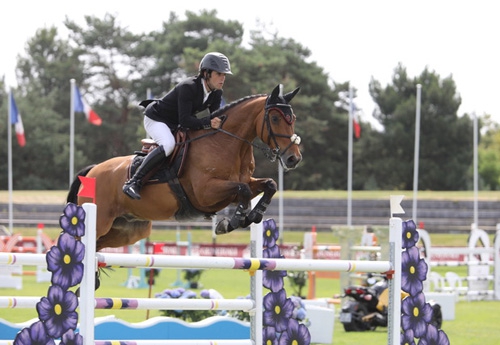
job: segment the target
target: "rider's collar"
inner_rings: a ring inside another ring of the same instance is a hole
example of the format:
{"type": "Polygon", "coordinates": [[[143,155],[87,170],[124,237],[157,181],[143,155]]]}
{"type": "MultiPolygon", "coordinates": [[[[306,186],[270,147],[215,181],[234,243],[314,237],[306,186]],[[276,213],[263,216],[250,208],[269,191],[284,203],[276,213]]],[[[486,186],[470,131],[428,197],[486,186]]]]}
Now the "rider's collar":
{"type": "Polygon", "coordinates": [[[206,84],[207,82],[203,79],[202,78],[202,83],[204,92],[203,103],[205,103],[209,96],[211,92],[207,87],[206,84]]]}

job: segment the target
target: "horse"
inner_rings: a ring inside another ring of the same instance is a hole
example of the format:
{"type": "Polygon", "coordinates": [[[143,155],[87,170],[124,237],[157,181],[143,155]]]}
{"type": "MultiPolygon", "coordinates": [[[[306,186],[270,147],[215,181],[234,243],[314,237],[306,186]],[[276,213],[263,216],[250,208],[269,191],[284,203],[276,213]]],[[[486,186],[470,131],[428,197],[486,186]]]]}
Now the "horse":
{"type": "Polygon", "coordinates": [[[92,201],[97,205],[96,228],[96,251],[110,247],[120,247],[133,244],[151,235],[152,221],[175,219],[181,221],[202,217],[209,218],[229,205],[237,205],[231,218],[224,218],[216,226],[216,234],[224,234],[240,228],[246,228],[252,223],[260,223],[267,208],[277,189],[277,183],[271,178],[253,178],[255,168],[254,147],[262,149],[272,162],[278,158],[285,171],[296,168],[302,158],[299,147],[301,139],[294,132],[296,117],[289,103],[301,88],[283,95],[281,83],[275,87],[270,95],[260,94],[245,97],[228,104],[209,115],[223,119],[221,128],[187,131],[181,172],[167,183],[143,183],[140,200],[133,200],[123,193],[122,187],[130,175],[130,167],[137,154],[112,158],[98,164],[93,164],[79,171],[68,192],[67,201],[80,205],[89,201],[88,197],[78,195],[82,187],[79,176],[84,176],[95,179],[95,197],[92,201]],[[262,193],[262,196],[254,208],[250,210],[251,200],[262,193]],[[253,142],[258,137],[266,146],[262,147],[253,142]]]}

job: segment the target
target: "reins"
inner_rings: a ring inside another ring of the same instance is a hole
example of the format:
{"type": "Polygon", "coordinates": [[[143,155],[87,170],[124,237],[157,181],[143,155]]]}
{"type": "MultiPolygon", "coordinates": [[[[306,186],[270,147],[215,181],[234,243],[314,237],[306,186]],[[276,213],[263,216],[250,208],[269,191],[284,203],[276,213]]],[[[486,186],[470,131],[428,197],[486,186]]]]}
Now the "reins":
{"type": "Polygon", "coordinates": [[[279,107],[285,107],[291,110],[291,105],[280,103],[278,104],[266,105],[264,119],[262,123],[261,134],[262,138],[264,133],[264,128],[266,128],[268,132],[268,137],[267,146],[264,147],[248,140],[240,137],[222,128],[223,125],[227,117],[227,115],[220,116],[222,120],[221,128],[220,127],[214,131],[208,132],[194,138],[187,139],[181,143],[176,143],[176,145],[181,145],[193,142],[200,139],[213,135],[219,132],[223,133],[238,140],[242,141],[255,148],[261,150],[269,161],[274,162],[278,156],[282,165],[281,157],[293,144],[300,144],[300,138],[295,133],[291,136],[287,135],[274,133],[271,126],[269,118],[269,112],[274,109],[279,112],[284,119],[291,125],[292,121],[290,114],[289,119],[279,107]],[[277,142],[276,137],[290,138],[290,142],[282,152],[277,142]],[[271,150],[270,146],[271,140],[274,142],[275,148],[271,150]]]}

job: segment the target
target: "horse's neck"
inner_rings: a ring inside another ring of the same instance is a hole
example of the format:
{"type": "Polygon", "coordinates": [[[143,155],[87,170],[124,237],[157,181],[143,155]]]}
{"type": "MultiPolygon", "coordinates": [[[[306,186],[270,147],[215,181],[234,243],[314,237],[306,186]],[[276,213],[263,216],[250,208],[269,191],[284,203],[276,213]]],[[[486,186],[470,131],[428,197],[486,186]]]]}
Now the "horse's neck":
{"type": "Polygon", "coordinates": [[[264,106],[263,102],[254,101],[247,105],[244,105],[241,109],[235,108],[227,115],[227,119],[223,127],[227,131],[240,138],[251,142],[256,138],[258,134],[257,132],[259,124],[262,125],[262,121],[261,118],[263,118],[264,106]]]}

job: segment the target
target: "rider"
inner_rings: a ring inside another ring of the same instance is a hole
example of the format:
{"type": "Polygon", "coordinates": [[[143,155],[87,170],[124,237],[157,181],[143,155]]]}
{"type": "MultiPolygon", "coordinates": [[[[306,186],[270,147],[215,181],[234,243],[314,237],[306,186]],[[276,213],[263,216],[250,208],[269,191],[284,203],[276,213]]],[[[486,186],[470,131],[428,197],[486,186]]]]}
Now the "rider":
{"type": "Polygon", "coordinates": [[[219,128],[222,120],[217,117],[211,119],[207,116],[203,118],[196,117],[197,113],[207,109],[212,113],[220,107],[222,97],[224,81],[227,74],[232,74],[229,59],[224,55],[218,52],[210,52],[205,55],[200,63],[198,75],[183,80],[172,89],[162,98],[158,100],[150,100],[142,101],[140,105],[145,106],[144,117],[144,126],[148,134],[159,146],[149,153],[135,173],[123,186],[123,192],[131,198],[137,200],[141,198],[139,193],[142,185],[142,179],[160,162],[171,154],[175,145],[175,139],[172,132],[178,128],[197,130],[202,129],[219,128]]]}

